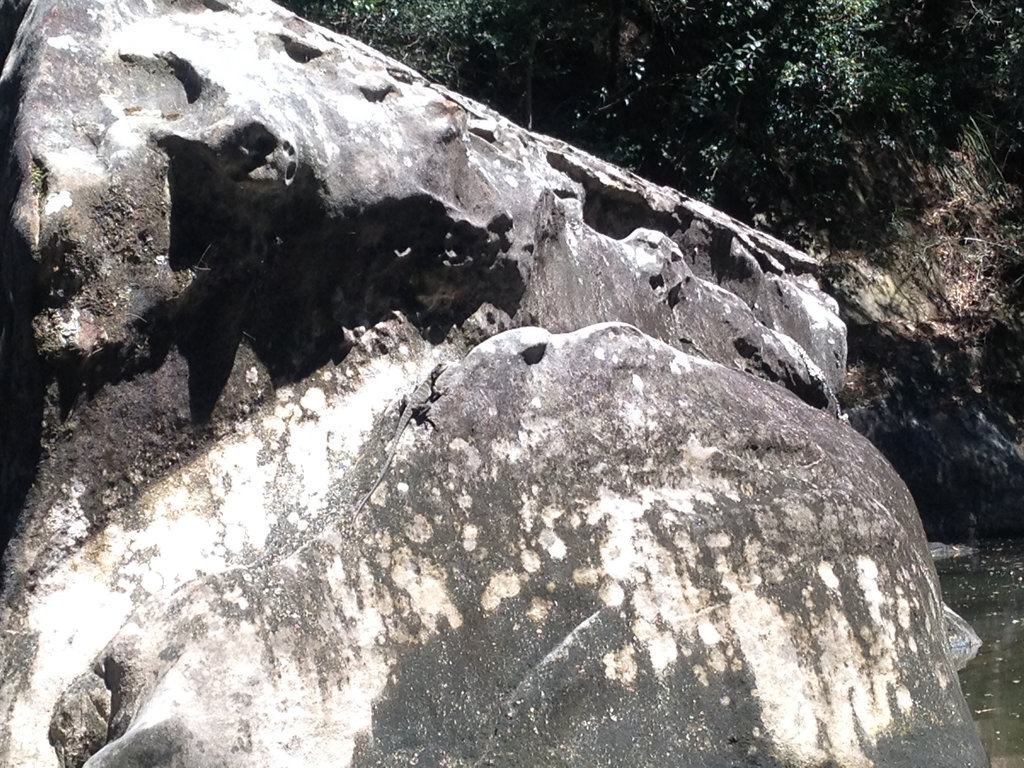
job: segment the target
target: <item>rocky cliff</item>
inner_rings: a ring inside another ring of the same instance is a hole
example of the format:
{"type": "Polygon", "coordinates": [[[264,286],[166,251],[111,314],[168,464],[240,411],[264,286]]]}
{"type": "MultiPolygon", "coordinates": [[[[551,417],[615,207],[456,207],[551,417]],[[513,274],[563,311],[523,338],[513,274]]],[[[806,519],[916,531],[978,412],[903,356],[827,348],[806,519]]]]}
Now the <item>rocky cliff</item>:
{"type": "Polygon", "coordinates": [[[984,765],[947,653],[941,601],[916,510],[898,477],[870,445],[834,417],[846,362],[845,328],[817,283],[814,259],[709,208],[516,125],[374,52],[257,0],[35,2],[0,5],[6,57],[0,89],[4,154],[0,316],[0,509],[5,547],[0,643],[0,763],[19,766],[384,765],[984,765]]]}
{"type": "MultiPolygon", "coordinates": [[[[1010,303],[968,311],[954,307],[954,299],[965,292],[964,280],[951,265],[958,257],[942,249],[935,255],[920,239],[882,266],[847,261],[831,271],[829,286],[841,303],[841,314],[849,326],[851,373],[846,390],[841,393],[851,425],[870,439],[892,463],[911,490],[929,536],[938,541],[967,541],[998,537],[1020,537],[1024,529],[1019,503],[1024,493],[1024,409],[1021,386],[1024,355],[1024,327],[1014,316],[1010,303]]],[[[973,293],[983,293],[992,305],[997,289],[983,284],[969,286],[973,293]]],[[[935,240],[945,245],[953,238],[940,232],[935,240]]]]}

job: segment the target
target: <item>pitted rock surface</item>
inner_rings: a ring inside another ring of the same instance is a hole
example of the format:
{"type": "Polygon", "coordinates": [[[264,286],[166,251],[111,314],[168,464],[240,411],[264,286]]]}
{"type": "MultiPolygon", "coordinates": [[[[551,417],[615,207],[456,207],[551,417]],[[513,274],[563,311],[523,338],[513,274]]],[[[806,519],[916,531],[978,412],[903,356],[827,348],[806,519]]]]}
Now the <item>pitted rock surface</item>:
{"type": "MultiPolygon", "coordinates": [[[[401,312],[435,344],[488,303],[514,322],[574,329],[595,321],[628,320],[667,342],[782,383],[818,406],[833,408],[846,361],[845,334],[831,301],[817,288],[815,260],[674,191],[653,185],[561,143],[529,133],[483,107],[354,42],[302,21],[265,1],[37,2],[3,4],[3,29],[15,29],[1,84],[4,157],[3,302],[0,308],[0,394],[12,407],[0,416],[0,523],[8,536],[31,485],[42,442],[46,459],[60,452],[69,431],[63,425],[104,389],[152,391],[145,382],[175,354],[188,366],[188,414],[199,422],[244,413],[265,392],[231,385],[238,350],[249,349],[274,384],[300,379],[351,350],[353,333],[401,312]],[[672,242],[657,264],[629,243],[638,228],[672,242]],[[584,281],[587,306],[568,306],[549,290],[574,279],[584,281]],[[640,258],[598,278],[593,261],[640,258]]],[[[192,448],[177,418],[160,435],[166,452],[126,428],[102,488],[86,488],[80,501],[91,518],[103,517],[101,496],[119,504],[192,448]]],[[[42,482],[34,487],[34,505],[60,503],[42,482]]],[[[161,402],[162,411],[178,410],[180,402],[161,402]]]]}

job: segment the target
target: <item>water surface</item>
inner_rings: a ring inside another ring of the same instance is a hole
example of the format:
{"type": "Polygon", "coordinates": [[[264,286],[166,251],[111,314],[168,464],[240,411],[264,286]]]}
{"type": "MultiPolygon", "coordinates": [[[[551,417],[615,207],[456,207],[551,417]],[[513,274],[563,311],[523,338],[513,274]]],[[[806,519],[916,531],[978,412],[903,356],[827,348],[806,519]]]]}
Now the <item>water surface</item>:
{"type": "Polygon", "coordinates": [[[1024,540],[982,542],[976,553],[936,563],[946,603],[971,624],[984,642],[976,657],[959,674],[963,690],[993,768],[1024,768],[1024,612],[1024,540]]]}

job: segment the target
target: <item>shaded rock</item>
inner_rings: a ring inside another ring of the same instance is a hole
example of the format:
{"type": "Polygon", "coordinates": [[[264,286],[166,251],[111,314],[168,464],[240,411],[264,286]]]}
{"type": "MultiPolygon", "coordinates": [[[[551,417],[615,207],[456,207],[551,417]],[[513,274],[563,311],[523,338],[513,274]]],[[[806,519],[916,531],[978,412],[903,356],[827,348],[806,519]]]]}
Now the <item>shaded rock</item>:
{"type": "Polygon", "coordinates": [[[1020,507],[1024,492],[1024,458],[1003,415],[990,413],[982,404],[966,403],[945,411],[915,400],[894,399],[871,408],[853,409],[850,413],[851,424],[868,437],[891,461],[914,492],[930,536],[962,540],[973,540],[979,537],[1015,535],[1020,532],[1020,507]]]}
{"type": "Polygon", "coordinates": [[[982,641],[970,624],[958,614],[946,605],[943,605],[943,613],[947,635],[950,660],[955,670],[961,670],[976,656],[982,645],[982,641]]]}
{"type": "Polygon", "coordinates": [[[940,561],[963,557],[976,555],[979,551],[977,547],[965,545],[948,544],[939,542],[931,542],[929,545],[930,552],[934,561],[940,561]]]}
{"type": "Polygon", "coordinates": [[[50,725],[49,739],[54,748],[60,768],[81,768],[90,757],[108,742],[108,724],[110,717],[111,696],[101,676],[93,672],[87,672],[77,678],[58,700],[50,725]]]}
{"type": "Polygon", "coordinates": [[[1019,413],[1020,392],[1001,390],[980,373],[978,350],[951,338],[918,335],[913,338],[854,326],[855,358],[860,391],[872,393],[846,402],[850,423],[873,442],[895,466],[913,494],[930,539],[967,541],[979,538],[1018,535],[1021,531],[1020,500],[1024,494],[1024,454],[1021,450],[1021,421],[1013,415],[1019,413]],[[873,371],[865,383],[862,371],[873,371]]]}
{"type": "MultiPolygon", "coordinates": [[[[845,368],[845,329],[828,300],[815,285],[806,287],[790,277],[783,281],[762,272],[752,256],[744,278],[730,281],[724,272],[713,270],[693,257],[701,250],[684,239],[692,258],[686,259],[678,243],[663,232],[639,227],[617,241],[584,224],[585,212],[578,199],[563,200],[548,192],[539,202],[535,262],[519,313],[532,323],[561,332],[611,318],[632,323],[658,338],[712,360],[780,382],[815,406],[835,410],[845,368]],[[694,268],[706,267],[707,280],[695,274],[694,268]]],[[[737,232],[721,229],[717,245],[707,247],[736,250],[737,232]]]]}

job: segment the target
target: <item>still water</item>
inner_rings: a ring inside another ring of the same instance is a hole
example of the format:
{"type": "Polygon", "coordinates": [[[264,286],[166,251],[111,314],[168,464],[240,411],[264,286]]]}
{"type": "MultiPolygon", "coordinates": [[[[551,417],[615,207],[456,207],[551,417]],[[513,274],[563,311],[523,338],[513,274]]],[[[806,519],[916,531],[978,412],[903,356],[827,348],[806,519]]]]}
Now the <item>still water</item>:
{"type": "Polygon", "coordinates": [[[1024,540],[980,543],[976,553],[936,562],[946,603],[971,624],[984,643],[975,658],[959,673],[962,687],[993,768],[1024,768],[1024,617],[1024,540]]]}

